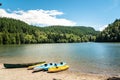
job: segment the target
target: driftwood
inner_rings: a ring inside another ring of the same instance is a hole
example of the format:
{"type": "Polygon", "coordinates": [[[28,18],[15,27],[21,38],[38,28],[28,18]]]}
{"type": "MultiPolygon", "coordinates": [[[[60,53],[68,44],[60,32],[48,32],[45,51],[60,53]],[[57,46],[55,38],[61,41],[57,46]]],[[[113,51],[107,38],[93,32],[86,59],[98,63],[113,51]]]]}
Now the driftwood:
{"type": "Polygon", "coordinates": [[[112,78],[108,78],[107,80],[120,80],[120,77],[110,77],[112,78]]]}
{"type": "Polygon", "coordinates": [[[61,80],[63,79],[59,79],[53,78],[53,80],[61,80]]]}

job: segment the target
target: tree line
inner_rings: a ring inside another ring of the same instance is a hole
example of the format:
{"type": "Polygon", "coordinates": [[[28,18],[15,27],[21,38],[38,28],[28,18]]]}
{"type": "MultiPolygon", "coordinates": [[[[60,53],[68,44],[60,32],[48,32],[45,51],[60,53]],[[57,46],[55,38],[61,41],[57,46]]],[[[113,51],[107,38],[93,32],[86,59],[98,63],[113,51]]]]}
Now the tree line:
{"type": "Polygon", "coordinates": [[[10,18],[1,17],[0,20],[0,44],[27,44],[34,43],[32,44],[37,43],[65,43],[82,42],[94,41],[96,40],[96,36],[99,32],[94,30],[94,29],[90,27],[78,26],[58,26],[60,25],[53,26],[41,27],[30,25],[29,25],[26,23],[22,21],[10,18]]]}
{"type": "Polygon", "coordinates": [[[116,19],[113,23],[109,24],[107,28],[106,28],[101,32],[100,33],[97,37],[96,41],[99,42],[120,42],[120,19],[116,19]]]}

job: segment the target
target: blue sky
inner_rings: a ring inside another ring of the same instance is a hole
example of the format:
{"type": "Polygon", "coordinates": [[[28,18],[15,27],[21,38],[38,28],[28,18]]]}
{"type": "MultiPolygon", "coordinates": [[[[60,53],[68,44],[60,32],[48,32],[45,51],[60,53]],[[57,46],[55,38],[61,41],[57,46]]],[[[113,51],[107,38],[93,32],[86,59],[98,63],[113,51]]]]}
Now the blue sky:
{"type": "Polygon", "coordinates": [[[0,3],[2,3],[2,6],[0,6],[0,16],[17,18],[27,22],[27,23],[35,25],[61,25],[69,25],[74,26],[72,25],[89,26],[93,27],[97,30],[98,30],[102,29],[110,23],[112,23],[115,19],[120,18],[120,0],[0,0],[0,3]],[[35,20],[33,20],[33,18],[37,19],[35,20]],[[32,19],[31,22],[30,19],[31,19],[32,19]],[[20,16],[21,15],[23,16],[20,16]],[[29,18],[29,21],[28,19],[29,18]]]}

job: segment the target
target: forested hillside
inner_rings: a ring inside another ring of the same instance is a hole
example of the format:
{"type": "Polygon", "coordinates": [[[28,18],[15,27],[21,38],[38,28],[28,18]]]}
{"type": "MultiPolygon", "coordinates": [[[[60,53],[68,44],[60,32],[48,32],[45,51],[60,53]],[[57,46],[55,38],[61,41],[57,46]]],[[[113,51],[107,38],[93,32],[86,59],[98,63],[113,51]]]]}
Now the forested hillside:
{"type": "Polygon", "coordinates": [[[38,27],[26,24],[26,23],[22,21],[9,18],[0,18],[0,44],[22,44],[39,43],[66,43],[79,42],[83,42],[94,41],[96,40],[96,36],[99,32],[96,31],[92,28],[91,27],[77,26],[71,27],[73,26],[68,27],[70,26],[56,26],[42,27],[38,27]]]}
{"type": "Polygon", "coordinates": [[[101,32],[97,38],[97,40],[95,41],[102,42],[120,42],[120,19],[116,19],[113,23],[109,24],[107,28],[106,28],[101,32]]]}

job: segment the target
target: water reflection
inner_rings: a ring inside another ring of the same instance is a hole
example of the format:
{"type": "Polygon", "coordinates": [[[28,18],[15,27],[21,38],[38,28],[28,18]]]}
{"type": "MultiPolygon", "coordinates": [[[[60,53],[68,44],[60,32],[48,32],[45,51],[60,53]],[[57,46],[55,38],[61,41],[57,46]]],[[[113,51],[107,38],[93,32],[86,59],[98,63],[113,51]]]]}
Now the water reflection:
{"type": "Polygon", "coordinates": [[[120,44],[108,43],[74,43],[70,44],[41,44],[23,45],[10,45],[0,46],[0,63],[9,62],[15,63],[29,62],[42,61],[53,62],[57,62],[64,61],[68,63],[71,67],[70,70],[79,71],[87,72],[100,73],[109,73],[120,74],[120,62],[119,64],[120,58],[120,44]]]}

